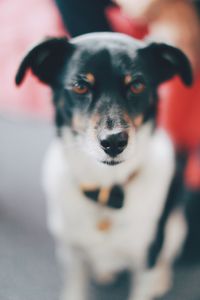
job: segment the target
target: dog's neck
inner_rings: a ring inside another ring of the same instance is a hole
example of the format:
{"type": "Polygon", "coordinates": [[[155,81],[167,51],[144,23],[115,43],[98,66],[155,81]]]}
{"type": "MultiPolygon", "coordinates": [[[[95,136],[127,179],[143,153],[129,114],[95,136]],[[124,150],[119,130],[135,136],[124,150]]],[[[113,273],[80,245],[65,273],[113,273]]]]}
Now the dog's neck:
{"type": "Polygon", "coordinates": [[[62,136],[64,155],[70,168],[72,176],[78,185],[86,184],[91,185],[95,185],[101,187],[109,187],[115,184],[123,184],[128,178],[132,173],[142,168],[148,155],[147,155],[152,134],[152,122],[149,122],[142,126],[144,127],[137,134],[137,144],[134,152],[132,156],[127,159],[127,161],[115,166],[109,166],[104,164],[97,161],[82,149],[80,145],[75,144],[72,134],[70,129],[64,128],[62,136]]]}

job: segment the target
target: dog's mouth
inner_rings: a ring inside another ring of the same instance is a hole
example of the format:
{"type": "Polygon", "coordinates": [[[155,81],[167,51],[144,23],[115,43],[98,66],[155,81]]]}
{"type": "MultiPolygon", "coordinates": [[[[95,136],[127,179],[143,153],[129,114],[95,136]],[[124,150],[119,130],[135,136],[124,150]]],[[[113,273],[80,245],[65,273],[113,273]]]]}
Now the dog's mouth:
{"type": "Polygon", "coordinates": [[[100,162],[102,162],[102,163],[110,166],[114,166],[122,163],[124,161],[122,160],[118,161],[120,160],[116,161],[118,160],[105,160],[100,162]]]}

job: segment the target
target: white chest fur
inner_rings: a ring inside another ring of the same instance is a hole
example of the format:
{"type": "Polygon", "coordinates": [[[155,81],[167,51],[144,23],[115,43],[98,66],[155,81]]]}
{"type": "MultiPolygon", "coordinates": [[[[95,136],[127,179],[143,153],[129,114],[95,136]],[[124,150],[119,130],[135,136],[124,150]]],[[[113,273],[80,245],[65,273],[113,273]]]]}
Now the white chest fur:
{"type": "Polygon", "coordinates": [[[116,272],[128,267],[135,268],[145,263],[145,259],[148,248],[155,234],[158,219],[162,211],[168,189],[174,170],[174,158],[172,145],[165,133],[161,131],[157,131],[148,143],[148,147],[145,148],[145,152],[141,149],[143,156],[142,163],[138,166],[135,162],[135,158],[120,165],[113,167],[101,165],[95,162],[89,162],[79,150],[69,153],[69,157],[67,157],[61,141],[57,140],[53,143],[48,153],[45,164],[44,173],[44,185],[48,200],[49,214],[49,225],[52,232],[68,247],[68,246],[80,249],[90,263],[94,271],[98,274],[116,272]],[[126,187],[125,194],[125,206],[121,209],[103,208],[86,198],[80,190],[79,183],[86,182],[98,183],[100,185],[109,185],[115,183],[122,183],[127,177],[136,167],[141,167],[138,176],[126,187]],[[109,219],[112,225],[110,230],[103,232],[97,229],[97,223],[104,218],[109,219]],[[74,164],[75,169],[71,168],[74,164]],[[78,168],[81,170],[77,173],[78,168]]]}

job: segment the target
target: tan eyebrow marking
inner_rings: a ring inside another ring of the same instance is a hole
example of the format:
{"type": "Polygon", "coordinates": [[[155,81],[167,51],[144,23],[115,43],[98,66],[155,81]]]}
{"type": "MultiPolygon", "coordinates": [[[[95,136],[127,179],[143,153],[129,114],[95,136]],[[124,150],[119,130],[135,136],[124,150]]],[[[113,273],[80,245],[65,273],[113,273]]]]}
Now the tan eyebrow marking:
{"type": "Polygon", "coordinates": [[[125,76],[124,81],[125,85],[128,85],[132,80],[132,76],[129,74],[125,76]]]}
{"type": "Polygon", "coordinates": [[[86,75],[86,79],[87,79],[89,83],[94,84],[95,82],[95,78],[93,74],[91,73],[87,73],[86,75]]]}

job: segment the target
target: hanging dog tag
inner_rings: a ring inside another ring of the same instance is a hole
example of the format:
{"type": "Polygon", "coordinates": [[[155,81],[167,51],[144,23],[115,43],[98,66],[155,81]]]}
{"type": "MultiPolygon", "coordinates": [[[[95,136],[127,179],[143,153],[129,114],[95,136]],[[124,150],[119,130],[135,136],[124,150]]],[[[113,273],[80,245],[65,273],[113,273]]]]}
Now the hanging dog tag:
{"type": "Polygon", "coordinates": [[[108,219],[107,218],[100,220],[97,224],[97,229],[101,231],[109,231],[112,225],[111,221],[108,219]]]}

